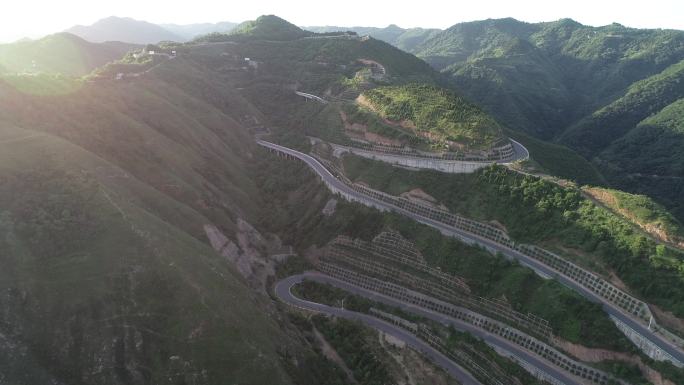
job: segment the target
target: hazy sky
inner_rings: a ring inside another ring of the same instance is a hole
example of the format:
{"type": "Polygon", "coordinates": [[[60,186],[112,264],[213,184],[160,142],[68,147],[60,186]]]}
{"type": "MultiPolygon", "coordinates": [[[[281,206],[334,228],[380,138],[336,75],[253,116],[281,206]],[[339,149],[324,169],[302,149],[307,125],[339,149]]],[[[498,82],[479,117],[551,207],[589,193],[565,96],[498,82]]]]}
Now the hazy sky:
{"type": "Polygon", "coordinates": [[[219,1],[197,0],[179,2],[174,0],[118,0],[114,1],[80,0],[2,0],[0,15],[0,41],[12,41],[26,36],[36,37],[63,30],[75,24],[91,24],[97,20],[111,15],[125,16],[157,23],[187,23],[229,21],[238,22],[253,19],[262,14],[276,14],[298,25],[379,26],[383,27],[391,23],[404,27],[432,27],[445,28],[459,22],[493,18],[510,17],[529,22],[550,21],[568,17],[589,25],[603,25],[615,22],[634,27],[665,28],[684,29],[684,0],[617,1],[613,0],[467,0],[438,1],[434,0],[317,0],[244,0],[240,1],[228,0],[219,1]],[[412,6],[398,5],[405,3],[412,6]]]}

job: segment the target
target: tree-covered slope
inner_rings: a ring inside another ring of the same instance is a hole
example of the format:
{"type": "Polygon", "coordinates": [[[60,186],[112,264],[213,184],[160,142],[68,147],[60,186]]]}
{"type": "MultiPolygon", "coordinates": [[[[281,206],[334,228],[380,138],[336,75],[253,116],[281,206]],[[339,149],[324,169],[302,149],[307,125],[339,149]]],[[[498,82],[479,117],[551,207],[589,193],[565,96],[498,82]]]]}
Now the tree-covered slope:
{"type": "Polygon", "coordinates": [[[426,40],[411,51],[445,73],[449,74],[466,95],[481,104],[512,128],[521,129],[540,137],[549,139],[577,120],[611,101],[634,82],[655,74],[684,58],[684,32],[668,30],[647,30],[628,28],[616,24],[602,27],[588,27],[568,19],[547,23],[528,24],[511,19],[499,19],[458,24],[426,40]]]}
{"type": "Polygon", "coordinates": [[[582,188],[582,191],[595,200],[615,212],[631,221],[658,240],[676,245],[676,246],[684,248],[684,227],[661,205],[657,203],[647,196],[632,194],[617,190],[603,188],[587,187],[582,188]]]}
{"type": "Polygon", "coordinates": [[[266,15],[258,17],[256,20],[245,22],[235,27],[230,33],[236,37],[257,39],[278,40],[292,40],[313,35],[313,33],[304,30],[290,23],[285,20],[273,15],[266,15]]]}
{"type": "Polygon", "coordinates": [[[684,219],[684,149],[684,99],[680,98],[656,113],[640,122],[621,138],[615,141],[611,145],[598,155],[597,163],[615,185],[623,189],[649,195],[656,198],[667,206],[680,220],[684,219]]]}
{"type": "MultiPolygon", "coordinates": [[[[410,50],[450,78],[452,86],[491,114],[505,126],[543,140],[564,144],[595,163],[595,167],[616,187],[651,196],[667,206],[682,221],[682,184],[677,172],[662,172],[669,164],[678,165],[679,143],[677,136],[664,135],[671,140],[652,145],[647,133],[655,133],[653,127],[645,124],[639,130],[634,129],[643,120],[684,96],[682,88],[682,61],[684,57],[684,32],[675,30],[634,29],[615,24],[599,27],[586,26],[569,19],[534,24],[520,22],[513,19],[498,19],[457,24],[429,38],[410,50]],[[667,151],[651,154],[653,147],[667,145],[667,151]],[[633,129],[641,133],[620,139],[633,129]],[[638,141],[645,141],[642,148],[638,141]]],[[[551,164],[556,175],[569,176],[573,173],[563,173],[562,164],[551,164]]]]}
{"type": "Polygon", "coordinates": [[[409,171],[374,161],[353,157],[345,158],[345,169],[352,180],[366,183],[373,187],[396,195],[419,188],[456,213],[487,222],[495,221],[505,227],[509,235],[515,240],[544,246],[610,279],[613,273],[636,295],[673,313],[680,318],[684,318],[684,273],[682,269],[684,262],[684,251],[665,248],[641,231],[631,219],[584,198],[577,187],[564,187],[536,177],[520,174],[499,166],[490,167],[468,175],[446,175],[431,171],[409,171]]]}
{"type": "MultiPolygon", "coordinates": [[[[627,90],[623,96],[581,120],[564,132],[560,139],[560,141],[578,150],[587,156],[592,156],[609,146],[612,142],[621,137],[631,130],[641,121],[684,96],[684,61],[679,62],[667,68],[663,72],[632,84],[627,90]]],[[[671,117],[681,111],[674,107],[666,113],[671,117]]]]}
{"type": "Polygon", "coordinates": [[[448,147],[447,143],[451,142],[471,148],[487,148],[492,146],[503,139],[502,129],[494,119],[477,107],[463,98],[450,91],[434,86],[415,84],[381,87],[364,92],[361,97],[372,110],[378,113],[384,118],[397,122],[404,122],[416,128],[417,134],[428,138],[432,141],[448,147]]]}
{"type": "Polygon", "coordinates": [[[95,68],[123,57],[126,52],[134,48],[134,45],[114,42],[97,44],[88,42],[74,35],[66,33],[59,33],[33,41],[25,41],[9,44],[0,45],[0,74],[5,73],[58,73],[66,75],[81,76],[89,73],[95,68]]]}
{"type": "Polygon", "coordinates": [[[440,29],[422,28],[402,28],[393,24],[384,28],[372,27],[341,27],[331,26],[305,27],[305,29],[316,33],[337,32],[351,31],[356,33],[361,36],[367,35],[379,40],[389,43],[405,51],[410,52],[419,44],[441,31],[440,29]]]}

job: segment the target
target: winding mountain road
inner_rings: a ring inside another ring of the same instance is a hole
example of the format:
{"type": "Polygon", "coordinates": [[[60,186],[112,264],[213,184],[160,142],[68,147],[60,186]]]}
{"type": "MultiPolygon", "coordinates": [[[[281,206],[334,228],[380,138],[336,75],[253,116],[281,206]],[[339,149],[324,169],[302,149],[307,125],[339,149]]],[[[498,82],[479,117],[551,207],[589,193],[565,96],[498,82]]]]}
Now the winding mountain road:
{"type": "Polygon", "coordinates": [[[583,385],[581,381],[552,365],[530,352],[525,350],[503,338],[451,317],[410,304],[389,297],[345,282],[318,272],[307,272],[288,277],[276,283],[275,288],[275,293],[278,298],[291,305],[348,319],[358,320],[372,327],[397,337],[416,349],[425,354],[464,384],[480,384],[467,371],[414,335],[407,331],[377,318],[364,314],[304,300],[294,296],[291,291],[292,287],[306,279],[331,285],[349,292],[423,317],[474,335],[482,339],[489,345],[504,351],[526,362],[561,383],[569,385],[583,385]]]}
{"type": "Polygon", "coordinates": [[[684,351],[660,336],[650,331],[647,326],[637,321],[619,308],[571,279],[540,262],[517,251],[492,241],[395,206],[355,191],[337,178],[317,160],[311,156],[295,150],[266,141],[258,140],[259,145],[269,148],[299,159],[304,162],[328,185],[357,201],[388,211],[399,213],[419,222],[435,228],[445,235],[457,238],[469,244],[477,244],[494,253],[500,253],[510,259],[514,259],[523,265],[532,269],[540,275],[547,278],[553,277],[566,286],[574,290],[592,302],[601,303],[607,313],[623,323],[680,362],[684,362],[684,351]]]}
{"type": "Polygon", "coordinates": [[[310,272],[288,277],[276,283],[275,288],[276,296],[284,302],[294,306],[351,320],[359,321],[371,327],[397,338],[421,353],[425,354],[435,363],[444,369],[453,377],[464,385],[482,385],[468,371],[452,361],[443,354],[413,334],[406,330],[375,317],[365,314],[351,311],[301,299],[292,294],[291,288],[305,279],[315,280],[319,282],[331,282],[336,285],[343,282],[316,272],[310,272]]]}

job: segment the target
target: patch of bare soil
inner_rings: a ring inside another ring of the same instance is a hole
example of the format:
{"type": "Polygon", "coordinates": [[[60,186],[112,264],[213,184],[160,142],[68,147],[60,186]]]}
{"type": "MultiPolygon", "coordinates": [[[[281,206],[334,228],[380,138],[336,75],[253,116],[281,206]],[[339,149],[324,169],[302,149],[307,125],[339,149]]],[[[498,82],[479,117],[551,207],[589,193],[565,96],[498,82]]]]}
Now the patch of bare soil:
{"type": "Polygon", "coordinates": [[[269,251],[283,248],[280,240],[276,237],[267,239],[258,231],[246,221],[238,218],[236,234],[234,234],[235,240],[231,240],[213,224],[207,224],[203,227],[212,247],[231,264],[235,267],[240,274],[258,291],[266,294],[266,284],[268,277],[275,274],[275,261],[269,257],[269,251]]]}
{"type": "Polygon", "coordinates": [[[658,240],[675,246],[680,248],[684,248],[684,240],[672,236],[658,226],[656,225],[641,222],[633,213],[628,210],[619,208],[616,198],[608,191],[598,188],[584,188],[582,190],[586,196],[597,204],[627,219],[636,225],[645,232],[658,240]]]}
{"type": "Polygon", "coordinates": [[[322,210],[323,215],[328,216],[329,216],[335,213],[336,207],[338,201],[336,199],[332,198],[326,203],[326,204],[322,210]]]}
{"type": "Polygon", "coordinates": [[[425,384],[446,385],[455,385],[458,383],[441,369],[425,359],[421,354],[406,346],[401,347],[386,339],[383,333],[379,333],[379,346],[384,354],[381,355],[387,358],[385,361],[395,380],[397,385],[421,385],[425,384]]]}
{"type": "Polygon", "coordinates": [[[368,100],[367,98],[362,95],[359,95],[356,100],[356,103],[363,107],[375,112],[382,119],[385,124],[392,126],[410,130],[418,135],[418,129],[414,122],[410,120],[406,120],[394,121],[388,119],[379,114],[372,104],[368,100]]]}
{"type": "Polygon", "coordinates": [[[671,312],[662,310],[662,309],[654,305],[648,305],[653,312],[659,324],[660,324],[666,328],[677,331],[680,334],[684,334],[684,320],[676,316],[671,312]]]}
{"type": "Polygon", "coordinates": [[[416,188],[404,193],[401,195],[409,199],[418,199],[427,202],[435,204],[438,202],[435,198],[428,194],[423,190],[419,188],[416,188]]]}
{"type": "Polygon", "coordinates": [[[584,362],[597,362],[609,360],[610,361],[619,361],[637,365],[646,379],[654,385],[675,385],[673,382],[662,377],[660,373],[644,364],[640,357],[625,353],[601,349],[588,348],[584,346],[565,341],[559,341],[557,346],[584,362]]]}
{"type": "Polygon", "coordinates": [[[373,143],[392,146],[400,146],[403,144],[398,140],[386,137],[369,131],[366,125],[358,123],[350,123],[347,116],[344,111],[340,111],[340,116],[343,122],[346,134],[352,138],[363,140],[373,143]]]}
{"type": "Polygon", "coordinates": [[[491,225],[493,225],[492,226],[504,231],[504,232],[508,233],[506,226],[504,225],[500,222],[496,220],[491,220],[487,223],[491,225]]]}
{"type": "Polygon", "coordinates": [[[411,201],[421,204],[426,204],[443,210],[447,210],[446,206],[439,203],[437,199],[428,194],[420,188],[416,188],[409,191],[400,194],[400,197],[403,197],[411,201]]]}

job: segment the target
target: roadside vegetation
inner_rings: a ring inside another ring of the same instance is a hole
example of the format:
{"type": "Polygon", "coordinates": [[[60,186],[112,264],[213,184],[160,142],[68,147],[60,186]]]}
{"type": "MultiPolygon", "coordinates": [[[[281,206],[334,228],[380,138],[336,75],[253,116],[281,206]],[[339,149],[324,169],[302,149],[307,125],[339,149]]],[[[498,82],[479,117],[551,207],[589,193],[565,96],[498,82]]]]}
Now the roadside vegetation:
{"type": "Polygon", "coordinates": [[[647,196],[643,195],[637,195],[611,189],[588,187],[583,187],[582,191],[586,193],[616,213],[635,223],[645,231],[661,241],[667,242],[679,245],[684,249],[684,229],[679,221],[662,206],[647,196]]]}
{"type": "Polygon", "coordinates": [[[519,365],[510,359],[502,356],[483,341],[469,333],[461,332],[451,327],[447,329],[446,348],[451,351],[455,350],[468,351],[476,350],[477,354],[472,356],[478,364],[491,370],[505,373],[506,376],[515,378],[523,384],[528,385],[544,385],[548,383],[533,376],[519,365]]]}
{"type": "Polygon", "coordinates": [[[429,171],[414,172],[393,167],[389,165],[356,157],[345,157],[345,170],[351,179],[365,182],[375,188],[394,194],[398,194],[419,187],[447,206],[451,211],[468,217],[485,221],[495,220],[504,225],[510,235],[517,241],[545,245],[591,269],[605,273],[614,272],[639,296],[672,312],[679,317],[684,317],[684,257],[681,252],[660,246],[635,228],[633,223],[581,196],[580,190],[574,187],[563,187],[536,177],[522,175],[499,166],[491,166],[472,174],[450,175],[429,171]]]}
{"type": "Polygon", "coordinates": [[[353,373],[355,379],[362,385],[383,385],[391,383],[393,380],[388,369],[382,361],[376,357],[369,339],[377,333],[373,330],[364,327],[361,323],[339,318],[334,319],[323,316],[313,316],[312,321],[313,325],[322,333],[327,341],[331,344],[353,373]]]}
{"type": "Polygon", "coordinates": [[[580,184],[585,184],[601,186],[608,184],[601,174],[595,165],[575,151],[565,146],[540,140],[533,137],[520,131],[515,131],[504,129],[507,135],[524,145],[530,153],[530,158],[541,166],[542,172],[553,176],[573,181],[580,184]]]}
{"type": "Polygon", "coordinates": [[[379,212],[361,205],[339,201],[334,215],[326,218],[319,211],[331,196],[302,162],[292,161],[287,164],[266,158],[255,166],[262,174],[274,176],[262,179],[261,185],[267,186],[263,201],[280,209],[264,220],[263,225],[279,233],[285,242],[292,244],[299,250],[305,250],[313,246],[322,247],[340,234],[369,241],[383,230],[392,229],[401,233],[403,237],[415,243],[429,264],[465,278],[474,294],[489,298],[505,298],[515,310],[525,313],[529,312],[548,320],[555,334],[569,341],[592,347],[599,347],[623,351],[633,351],[634,347],[614,325],[599,305],[592,303],[555,281],[542,279],[530,270],[504,258],[444,236],[436,230],[396,214],[379,212]]]}
{"type": "Polygon", "coordinates": [[[436,333],[445,337],[446,344],[445,348],[449,351],[462,353],[467,351],[471,359],[473,359],[482,367],[517,378],[525,384],[543,384],[511,360],[501,356],[483,341],[467,333],[457,331],[452,327],[447,328],[422,317],[411,314],[397,308],[392,307],[354,295],[330,285],[311,281],[305,281],[293,288],[293,293],[298,297],[312,301],[338,307],[344,304],[344,308],[353,311],[364,313],[368,313],[371,307],[397,316],[415,323],[421,323],[431,328],[436,333]]]}

